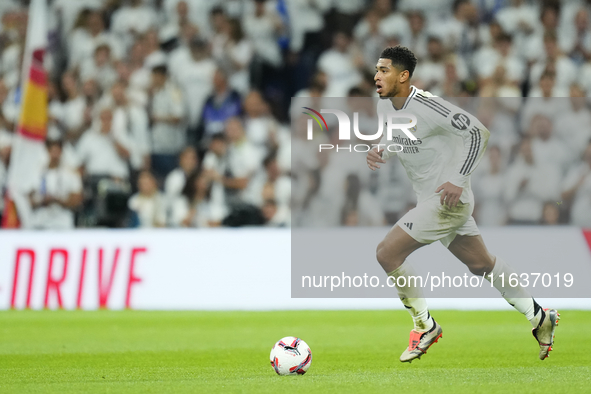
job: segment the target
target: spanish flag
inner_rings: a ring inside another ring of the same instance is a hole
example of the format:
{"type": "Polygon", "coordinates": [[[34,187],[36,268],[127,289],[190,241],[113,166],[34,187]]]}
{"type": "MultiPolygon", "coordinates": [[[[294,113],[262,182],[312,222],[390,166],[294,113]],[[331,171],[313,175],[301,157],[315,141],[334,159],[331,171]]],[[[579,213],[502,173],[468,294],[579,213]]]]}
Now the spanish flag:
{"type": "Polygon", "coordinates": [[[44,56],[47,45],[47,7],[46,0],[31,0],[29,9],[26,42],[21,77],[21,88],[22,94],[20,114],[12,147],[8,172],[7,192],[5,198],[5,207],[2,219],[2,228],[29,227],[31,211],[28,195],[35,188],[43,166],[42,160],[47,128],[48,113],[47,108],[47,74],[43,65],[44,56]]]}

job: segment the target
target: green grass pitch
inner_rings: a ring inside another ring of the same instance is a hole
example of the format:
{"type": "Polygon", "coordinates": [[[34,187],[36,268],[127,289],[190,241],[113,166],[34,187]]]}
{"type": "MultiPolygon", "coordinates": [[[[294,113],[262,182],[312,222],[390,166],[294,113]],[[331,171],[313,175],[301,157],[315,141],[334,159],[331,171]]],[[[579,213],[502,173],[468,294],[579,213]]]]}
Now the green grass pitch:
{"type": "Polygon", "coordinates": [[[178,393],[385,393],[590,393],[591,386],[591,311],[561,311],[562,320],[557,330],[555,349],[546,361],[537,360],[538,348],[525,318],[515,311],[489,312],[431,311],[444,329],[443,338],[420,360],[407,365],[399,362],[398,357],[407,344],[411,321],[406,311],[391,311],[196,312],[82,311],[6,311],[0,313],[0,393],[178,393]],[[306,375],[281,377],[275,374],[269,363],[269,351],[276,340],[288,335],[299,336],[309,344],[313,353],[312,365],[306,375]]]}

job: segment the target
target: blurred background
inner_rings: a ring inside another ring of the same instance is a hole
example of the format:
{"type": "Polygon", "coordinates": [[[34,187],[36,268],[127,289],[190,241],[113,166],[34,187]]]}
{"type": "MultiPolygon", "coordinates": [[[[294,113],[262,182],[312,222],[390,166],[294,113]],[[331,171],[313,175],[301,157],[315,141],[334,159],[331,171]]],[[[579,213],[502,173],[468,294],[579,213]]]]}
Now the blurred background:
{"type": "MultiPolygon", "coordinates": [[[[591,96],[591,36],[589,28],[591,1],[459,0],[124,0],[48,0],[49,45],[44,62],[48,75],[49,121],[43,174],[28,194],[33,216],[27,227],[42,229],[66,229],[76,227],[203,227],[254,225],[279,227],[298,226],[378,226],[395,223],[416,201],[403,169],[395,158],[374,175],[344,174],[340,183],[330,183],[332,156],[310,156],[304,163],[293,159],[290,129],[292,96],[306,98],[320,109],[324,97],[375,97],[374,66],[383,47],[401,44],[413,50],[420,61],[413,77],[413,85],[444,97],[481,97],[485,104],[472,109],[492,133],[487,152],[472,180],[477,205],[474,216],[481,226],[524,224],[591,226],[591,114],[587,97],[591,96]],[[342,193],[341,203],[320,220],[299,221],[292,211],[324,212],[325,193],[342,193]]],[[[20,83],[27,23],[27,1],[3,0],[0,4],[0,188],[4,194],[22,95],[20,83]]]]}

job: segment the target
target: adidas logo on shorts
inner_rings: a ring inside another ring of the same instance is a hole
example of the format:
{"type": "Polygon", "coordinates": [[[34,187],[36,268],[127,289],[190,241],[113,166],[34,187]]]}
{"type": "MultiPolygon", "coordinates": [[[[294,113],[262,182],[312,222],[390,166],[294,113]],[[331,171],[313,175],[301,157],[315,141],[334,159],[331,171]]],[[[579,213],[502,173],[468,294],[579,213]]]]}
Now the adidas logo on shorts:
{"type": "Polygon", "coordinates": [[[409,228],[411,230],[412,230],[413,224],[414,223],[402,223],[409,228]]]}

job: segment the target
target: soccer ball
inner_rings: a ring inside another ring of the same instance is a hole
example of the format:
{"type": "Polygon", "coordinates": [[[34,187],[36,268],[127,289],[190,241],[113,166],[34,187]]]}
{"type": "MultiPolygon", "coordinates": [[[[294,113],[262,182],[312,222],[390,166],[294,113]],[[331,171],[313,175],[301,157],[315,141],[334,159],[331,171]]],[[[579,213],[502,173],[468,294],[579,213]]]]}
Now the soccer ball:
{"type": "Polygon", "coordinates": [[[272,349],[270,355],[270,361],[273,368],[278,375],[295,375],[297,374],[304,375],[311,365],[312,357],[311,348],[301,339],[294,337],[284,337],[275,344],[272,349]]]}

